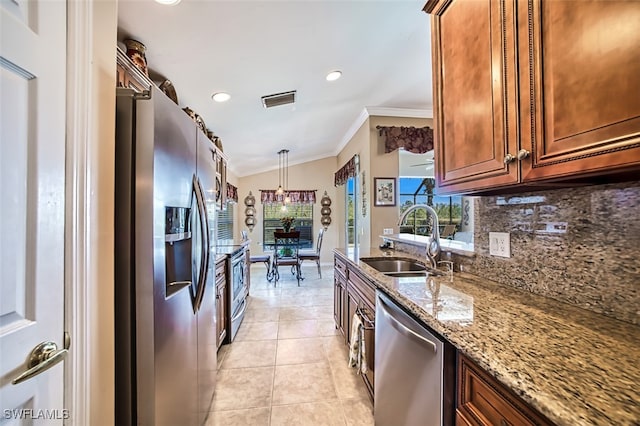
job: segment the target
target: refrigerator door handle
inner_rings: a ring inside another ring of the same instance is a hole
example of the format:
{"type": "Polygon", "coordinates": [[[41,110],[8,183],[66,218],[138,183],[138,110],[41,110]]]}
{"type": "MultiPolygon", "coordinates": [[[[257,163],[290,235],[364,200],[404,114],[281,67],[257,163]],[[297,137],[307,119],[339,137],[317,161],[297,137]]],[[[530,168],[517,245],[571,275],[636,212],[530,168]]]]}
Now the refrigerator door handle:
{"type": "Polygon", "coordinates": [[[201,231],[203,241],[201,245],[201,260],[200,269],[198,277],[194,302],[194,312],[197,312],[200,308],[204,295],[205,285],[207,277],[209,258],[209,230],[206,206],[204,199],[204,194],[199,179],[194,174],[193,179],[193,184],[194,192],[196,196],[197,206],[199,212],[200,224],[200,233],[201,231]]]}

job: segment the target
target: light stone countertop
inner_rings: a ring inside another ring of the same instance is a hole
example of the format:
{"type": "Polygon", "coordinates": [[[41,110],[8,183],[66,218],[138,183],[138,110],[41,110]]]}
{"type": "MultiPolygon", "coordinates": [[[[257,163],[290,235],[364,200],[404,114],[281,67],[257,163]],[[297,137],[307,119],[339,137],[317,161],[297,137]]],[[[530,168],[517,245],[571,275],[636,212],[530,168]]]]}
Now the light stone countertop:
{"type": "MultiPolygon", "coordinates": [[[[357,266],[382,290],[407,309],[531,405],[558,425],[640,425],[640,327],[547,298],[505,286],[470,274],[454,273],[453,277],[423,278],[390,278],[380,273],[342,249],[334,249],[335,253],[357,266]]],[[[379,249],[373,249],[366,253],[360,253],[359,257],[390,257],[379,249]]],[[[391,256],[423,260],[410,254],[396,251],[391,256]]]]}

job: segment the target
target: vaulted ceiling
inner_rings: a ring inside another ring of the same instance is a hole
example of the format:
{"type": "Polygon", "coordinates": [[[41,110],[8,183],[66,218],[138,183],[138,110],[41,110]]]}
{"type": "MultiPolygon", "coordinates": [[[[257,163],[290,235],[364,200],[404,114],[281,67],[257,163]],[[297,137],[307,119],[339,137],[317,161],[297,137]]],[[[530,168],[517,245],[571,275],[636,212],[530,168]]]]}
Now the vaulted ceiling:
{"type": "Polygon", "coordinates": [[[365,108],[387,112],[392,115],[426,116],[432,109],[431,55],[429,17],[421,10],[425,1],[406,0],[384,1],[319,1],[307,0],[285,1],[243,1],[183,0],[175,6],[160,5],[153,0],[119,0],[118,5],[118,39],[135,38],[147,46],[146,56],[149,68],[174,83],[180,107],[189,107],[202,116],[208,128],[221,138],[233,172],[240,176],[277,168],[279,149],[288,148],[290,165],[337,154],[347,141],[350,130],[365,108]],[[261,96],[297,90],[295,103],[266,109],[262,106],[261,96]],[[223,103],[213,102],[211,95],[221,91],[229,93],[232,99],[223,103]],[[324,78],[331,70],[341,70],[343,74],[337,81],[329,82],[324,78]]]}

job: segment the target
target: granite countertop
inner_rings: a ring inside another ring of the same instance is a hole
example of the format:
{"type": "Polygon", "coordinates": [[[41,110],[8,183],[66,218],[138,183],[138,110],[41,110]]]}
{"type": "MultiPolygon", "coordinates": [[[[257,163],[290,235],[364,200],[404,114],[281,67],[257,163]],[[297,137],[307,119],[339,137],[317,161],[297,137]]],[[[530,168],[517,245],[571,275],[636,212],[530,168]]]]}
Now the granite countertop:
{"type": "Polygon", "coordinates": [[[212,250],[215,254],[217,262],[223,258],[228,257],[233,255],[242,249],[249,246],[251,240],[237,240],[225,240],[221,243],[219,242],[212,250]]]}
{"type": "MultiPolygon", "coordinates": [[[[640,327],[533,294],[514,289],[470,274],[454,273],[452,277],[408,278],[389,278],[359,260],[364,257],[390,257],[386,253],[376,249],[360,254],[358,259],[340,248],[334,251],[356,265],[384,291],[482,367],[552,421],[559,425],[637,425],[640,420],[640,327]]],[[[391,256],[424,260],[410,254],[396,251],[391,256]]]]}

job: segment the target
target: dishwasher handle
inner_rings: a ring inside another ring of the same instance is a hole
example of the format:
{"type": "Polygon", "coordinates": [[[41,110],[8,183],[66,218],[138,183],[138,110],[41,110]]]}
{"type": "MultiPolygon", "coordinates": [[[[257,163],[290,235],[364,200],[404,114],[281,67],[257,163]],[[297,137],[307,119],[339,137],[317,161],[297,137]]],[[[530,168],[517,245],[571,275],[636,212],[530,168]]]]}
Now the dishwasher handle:
{"type": "Polygon", "coordinates": [[[435,343],[418,334],[401,323],[396,319],[392,315],[388,310],[384,302],[380,298],[376,301],[380,304],[381,311],[389,321],[390,325],[394,327],[396,330],[405,336],[419,343],[424,343],[433,348],[433,352],[436,353],[437,351],[437,347],[435,343]]]}

